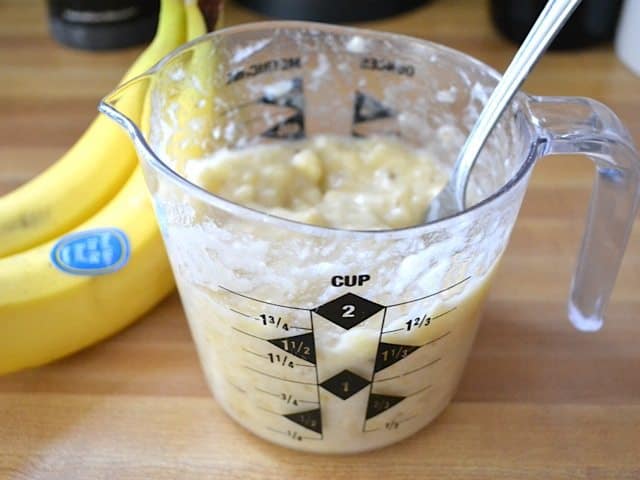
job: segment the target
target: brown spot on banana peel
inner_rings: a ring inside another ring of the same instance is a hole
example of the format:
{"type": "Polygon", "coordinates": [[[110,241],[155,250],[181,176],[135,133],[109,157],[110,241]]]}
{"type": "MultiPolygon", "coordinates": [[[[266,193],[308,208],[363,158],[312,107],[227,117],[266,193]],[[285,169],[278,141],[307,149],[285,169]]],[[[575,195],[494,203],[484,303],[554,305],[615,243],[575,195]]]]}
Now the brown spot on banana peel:
{"type": "Polygon", "coordinates": [[[0,223],[0,234],[10,232],[17,231],[37,225],[46,222],[49,217],[49,211],[36,211],[34,212],[29,212],[7,221],[0,223]]]}

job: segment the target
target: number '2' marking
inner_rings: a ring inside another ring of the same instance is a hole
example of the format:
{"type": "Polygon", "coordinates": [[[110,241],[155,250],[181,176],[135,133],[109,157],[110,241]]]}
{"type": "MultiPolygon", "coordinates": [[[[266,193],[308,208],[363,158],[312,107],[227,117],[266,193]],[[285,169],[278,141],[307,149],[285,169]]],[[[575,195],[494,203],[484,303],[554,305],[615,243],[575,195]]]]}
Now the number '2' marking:
{"type": "Polygon", "coordinates": [[[355,317],[354,313],[356,309],[354,305],[344,305],[342,308],[343,312],[342,314],[342,318],[351,318],[355,317]]]}

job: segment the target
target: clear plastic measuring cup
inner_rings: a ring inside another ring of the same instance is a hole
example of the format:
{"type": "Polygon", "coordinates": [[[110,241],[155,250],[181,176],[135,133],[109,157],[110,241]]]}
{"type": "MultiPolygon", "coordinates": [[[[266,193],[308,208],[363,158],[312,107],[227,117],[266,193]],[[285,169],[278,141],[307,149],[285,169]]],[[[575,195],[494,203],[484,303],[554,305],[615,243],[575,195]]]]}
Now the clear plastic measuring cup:
{"type": "Polygon", "coordinates": [[[386,231],[352,231],[307,225],[265,214],[210,194],[183,178],[185,162],[223,148],[237,149],[261,143],[293,141],[320,133],[354,136],[391,135],[410,145],[428,146],[447,169],[498,77],[493,70],[466,55],[432,43],[394,35],[319,24],[272,22],[225,29],[184,46],[145,74],[106,97],[99,108],[127,129],[136,145],[205,374],[216,399],[233,418],[259,436],[288,447],[317,452],[355,452],[388,445],[421,429],[442,411],[452,398],[475,335],[478,317],[494,271],[507,244],[534,163],[548,154],[585,153],[595,162],[596,174],[588,221],[569,303],[569,318],[581,330],[598,330],[638,206],[639,161],[628,134],[610,109],[590,99],[518,96],[490,139],[471,177],[468,208],[462,214],[426,225],[386,231]],[[143,84],[150,89],[144,120],[129,118],[122,99],[143,84]]]}

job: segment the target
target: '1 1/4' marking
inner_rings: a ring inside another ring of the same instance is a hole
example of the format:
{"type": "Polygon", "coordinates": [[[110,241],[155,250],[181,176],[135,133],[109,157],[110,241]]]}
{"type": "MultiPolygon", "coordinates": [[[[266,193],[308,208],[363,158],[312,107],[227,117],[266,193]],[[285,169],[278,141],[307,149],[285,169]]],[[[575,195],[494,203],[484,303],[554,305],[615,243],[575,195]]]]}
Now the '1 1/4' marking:
{"type": "Polygon", "coordinates": [[[294,362],[286,355],[282,355],[278,354],[268,353],[268,357],[271,363],[274,364],[279,364],[283,366],[286,366],[290,368],[294,368],[294,362]]]}

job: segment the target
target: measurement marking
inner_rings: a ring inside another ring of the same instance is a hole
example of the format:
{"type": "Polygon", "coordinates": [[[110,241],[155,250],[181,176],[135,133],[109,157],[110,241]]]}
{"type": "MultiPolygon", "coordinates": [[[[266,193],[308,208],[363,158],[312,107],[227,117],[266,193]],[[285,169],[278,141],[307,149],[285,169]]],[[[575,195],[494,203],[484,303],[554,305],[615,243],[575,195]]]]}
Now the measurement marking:
{"type": "Polygon", "coordinates": [[[247,366],[242,366],[245,368],[254,372],[274,379],[292,383],[300,384],[305,385],[318,385],[315,383],[298,381],[294,380],[287,379],[282,377],[274,376],[251,367],[247,366]]]}
{"type": "Polygon", "coordinates": [[[277,398],[280,398],[280,395],[276,393],[261,389],[262,388],[255,387],[256,390],[265,394],[267,394],[273,396],[277,398]]]}
{"type": "Polygon", "coordinates": [[[256,318],[252,316],[234,309],[229,307],[228,307],[230,311],[231,311],[242,316],[246,317],[247,318],[254,319],[256,318]]]}
{"type": "MultiPolygon", "coordinates": [[[[376,352],[376,356],[378,355],[378,351],[380,347],[382,336],[382,331],[383,333],[386,318],[386,314],[389,308],[384,308],[382,321],[378,339],[376,352]]],[[[367,399],[371,397],[371,396],[375,379],[376,373],[374,368],[369,385],[369,390],[367,399]]],[[[365,414],[362,426],[362,430],[364,433],[366,429],[367,419],[365,414]]]]}
{"type": "MultiPolygon", "coordinates": [[[[247,101],[233,106],[221,112],[221,114],[225,116],[238,111],[246,107],[253,105],[257,105],[264,104],[265,96],[247,101]]],[[[259,120],[264,120],[264,116],[256,116],[242,121],[246,123],[249,122],[253,122],[259,120]]],[[[292,107],[289,107],[285,105],[277,104],[268,104],[275,106],[288,109],[290,111],[292,107]]],[[[282,113],[285,114],[284,110],[282,113]]]]}
{"type": "Polygon", "coordinates": [[[261,354],[245,348],[243,346],[242,350],[246,352],[262,358],[268,358],[268,356],[264,354],[261,354]]]}
{"type": "Polygon", "coordinates": [[[441,290],[419,298],[398,303],[397,304],[387,305],[387,308],[403,305],[415,302],[429,298],[445,292],[458,286],[466,282],[471,279],[471,276],[467,276],[466,278],[441,290]]]}
{"type": "Polygon", "coordinates": [[[456,307],[451,308],[451,309],[437,315],[431,318],[433,320],[434,320],[450,313],[457,309],[457,307],[456,307]]]}
{"type": "MultiPolygon", "coordinates": [[[[242,122],[246,124],[250,124],[259,121],[263,121],[266,119],[262,116],[255,116],[257,117],[252,117],[247,119],[243,119],[242,122]]],[[[280,113],[284,116],[285,114],[284,112],[280,113]]],[[[286,119],[286,117],[282,119],[286,119]]]]}
{"type": "MultiPolygon", "coordinates": [[[[270,431],[284,435],[289,437],[291,436],[289,432],[283,431],[270,427],[266,427],[266,429],[270,430],[270,431]]],[[[292,438],[298,438],[308,440],[322,440],[322,436],[320,437],[309,437],[296,434],[296,436],[292,438]]]]}
{"type": "Polygon", "coordinates": [[[304,364],[294,363],[294,365],[302,367],[314,368],[316,366],[314,365],[308,365],[304,364]]]}
{"type": "Polygon", "coordinates": [[[266,408],[259,405],[257,407],[262,410],[267,412],[278,416],[282,416],[283,414],[271,410],[266,408]]]}
{"type": "Polygon", "coordinates": [[[417,395],[420,393],[421,393],[426,390],[427,390],[433,386],[431,385],[427,385],[427,386],[423,388],[405,396],[405,398],[406,398],[417,395]]]}
{"type": "Polygon", "coordinates": [[[248,392],[244,389],[234,384],[227,380],[227,383],[242,393],[246,393],[248,392]]]}
{"type": "MultiPolygon", "coordinates": [[[[434,320],[450,313],[457,309],[457,307],[454,307],[449,310],[448,310],[430,318],[430,320],[434,320]]],[[[393,330],[387,331],[383,331],[382,334],[389,334],[396,333],[400,331],[408,331],[407,328],[398,328],[393,330]]]]}
{"type": "MultiPolygon", "coordinates": [[[[261,320],[260,318],[250,315],[240,311],[234,309],[230,307],[228,307],[229,310],[235,313],[250,319],[255,320],[261,320]]],[[[290,326],[287,328],[292,329],[309,331],[313,330],[311,328],[295,326],[290,326]]]]}
{"type": "Polygon", "coordinates": [[[264,340],[269,340],[252,334],[239,329],[235,327],[232,327],[232,329],[236,331],[245,335],[250,336],[257,339],[264,340]]]}
{"type": "MultiPolygon", "coordinates": [[[[315,369],[315,382],[316,386],[317,404],[320,409],[321,407],[321,403],[320,390],[319,377],[317,361],[314,365],[315,369]]],[[[309,309],[309,314],[311,330],[312,332],[315,350],[317,351],[317,345],[315,345],[315,336],[313,316],[313,312],[309,309]]],[[[320,439],[324,439],[324,435],[322,432],[320,435],[320,439]]]]}
{"type": "Polygon", "coordinates": [[[218,284],[218,288],[219,288],[227,292],[247,299],[261,303],[270,305],[283,308],[297,310],[306,311],[310,311],[310,309],[298,307],[283,305],[270,302],[262,300],[237,292],[231,290],[218,284]]]}
{"type": "Polygon", "coordinates": [[[416,415],[412,415],[412,416],[405,418],[401,420],[397,420],[396,422],[398,425],[406,422],[413,419],[414,418],[418,416],[416,415]]]}
{"type": "Polygon", "coordinates": [[[256,99],[254,100],[250,100],[246,102],[235,105],[221,112],[223,116],[224,115],[227,115],[233,112],[240,110],[240,109],[255,103],[259,103],[260,99],[256,99]]]}
{"type": "Polygon", "coordinates": [[[411,370],[399,375],[378,380],[374,381],[377,383],[384,382],[403,377],[409,375],[426,368],[440,361],[441,359],[442,358],[438,358],[424,365],[413,370],[411,370]]]}
{"type": "MultiPolygon", "coordinates": [[[[262,393],[272,396],[279,399],[282,399],[281,394],[276,393],[265,390],[255,386],[255,390],[262,393]]],[[[295,400],[299,403],[317,404],[320,402],[308,400],[301,400],[296,398],[295,400]]]]}
{"type": "Polygon", "coordinates": [[[451,332],[452,331],[447,331],[446,333],[424,344],[420,345],[421,347],[424,346],[434,343],[449,335],[451,332]]]}
{"type": "Polygon", "coordinates": [[[406,328],[400,328],[396,329],[388,331],[383,331],[382,334],[389,334],[394,333],[400,331],[406,331],[406,328]]]}

